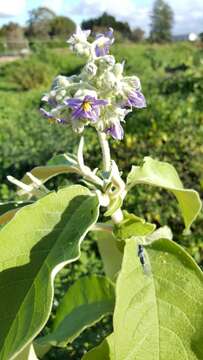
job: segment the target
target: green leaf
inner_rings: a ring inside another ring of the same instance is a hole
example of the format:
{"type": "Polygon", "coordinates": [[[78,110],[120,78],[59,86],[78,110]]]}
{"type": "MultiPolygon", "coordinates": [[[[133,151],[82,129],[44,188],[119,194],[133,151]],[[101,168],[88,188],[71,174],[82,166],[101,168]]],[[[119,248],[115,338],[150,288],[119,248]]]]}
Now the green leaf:
{"type": "Polygon", "coordinates": [[[36,355],[35,351],[32,344],[29,344],[22,352],[17,355],[17,357],[15,357],[15,360],[38,360],[38,359],[36,355]]]}
{"type": "Polygon", "coordinates": [[[133,236],[145,236],[150,234],[154,231],[156,227],[154,224],[148,223],[143,219],[133,214],[128,213],[127,211],[123,211],[124,220],[119,223],[120,224],[115,224],[114,227],[114,233],[117,238],[123,240],[127,239],[133,236]]]}
{"type": "Polygon", "coordinates": [[[105,338],[101,344],[96,347],[92,349],[88,352],[82,357],[82,360],[116,360],[114,356],[114,349],[113,334],[111,334],[106,338],[105,338]]]}
{"type": "MultiPolygon", "coordinates": [[[[74,157],[73,155],[72,157],[68,154],[64,154],[62,155],[58,155],[51,159],[46,166],[35,167],[35,168],[31,170],[31,174],[38,178],[42,183],[44,183],[54,177],[61,174],[70,173],[76,173],[80,174],[80,170],[74,157]]],[[[32,185],[34,183],[33,182],[27,174],[22,178],[22,182],[23,182],[28,185],[32,185]]]]}
{"type": "Polygon", "coordinates": [[[158,240],[162,238],[163,239],[167,239],[171,240],[173,239],[173,235],[171,230],[168,226],[164,226],[159,228],[151,234],[147,235],[145,239],[145,243],[150,243],[154,241],[158,240]]]}
{"type": "Polygon", "coordinates": [[[32,203],[33,202],[25,202],[19,201],[21,202],[14,202],[0,203],[0,225],[2,225],[8,222],[12,219],[19,209],[23,207],[32,203]]]}
{"type": "Polygon", "coordinates": [[[54,346],[59,346],[64,347],[68,342],[72,342],[83,330],[101,320],[103,316],[113,312],[115,299],[114,291],[114,287],[110,281],[106,278],[93,275],[80,278],[70,287],[61,302],[57,310],[53,325],[53,328],[50,334],[37,340],[37,344],[44,344],[49,343],[54,346]]]}
{"type": "Polygon", "coordinates": [[[89,190],[79,185],[64,188],[57,192],[52,192],[38,201],[21,209],[16,215],[0,232],[0,285],[2,294],[0,304],[0,360],[8,360],[18,354],[42,329],[49,317],[53,298],[53,281],[56,274],[63,266],[78,259],[80,252],[80,245],[87,232],[96,221],[98,216],[98,201],[96,196],[92,196],[89,190]]]}
{"type": "Polygon", "coordinates": [[[34,348],[35,354],[36,352],[37,357],[39,357],[39,359],[43,358],[44,355],[48,353],[51,349],[53,347],[49,344],[46,344],[42,345],[37,343],[37,340],[34,340],[33,342],[34,348]]]}
{"type": "Polygon", "coordinates": [[[77,166],[77,158],[74,154],[68,153],[64,153],[66,154],[59,154],[52,157],[47,163],[47,165],[51,166],[60,165],[73,166],[77,166]]]}
{"type": "Polygon", "coordinates": [[[128,176],[127,181],[127,186],[129,190],[134,186],[141,183],[155,186],[159,186],[164,188],[172,192],[175,196],[179,204],[184,220],[186,233],[188,231],[192,223],[196,218],[200,211],[202,206],[201,201],[197,192],[191,189],[184,189],[181,181],[174,167],[168,163],[155,160],[149,157],[144,157],[144,166],[133,166],[131,171],[128,176]]]}
{"type": "Polygon", "coordinates": [[[99,251],[103,262],[105,274],[112,280],[115,281],[117,275],[121,267],[122,260],[123,254],[119,249],[117,245],[117,241],[115,237],[112,233],[99,231],[95,232],[99,251]]]}
{"type": "Polygon", "coordinates": [[[202,331],[203,321],[203,274],[190,256],[178,245],[170,240],[162,239],[154,241],[152,244],[145,247],[145,260],[149,265],[151,269],[151,274],[146,275],[137,254],[137,243],[136,238],[132,238],[126,242],[122,268],[116,286],[116,303],[114,315],[114,342],[115,356],[116,360],[133,360],[137,359],[142,360],[160,359],[175,360],[198,360],[203,359],[203,335],[202,331]]]}

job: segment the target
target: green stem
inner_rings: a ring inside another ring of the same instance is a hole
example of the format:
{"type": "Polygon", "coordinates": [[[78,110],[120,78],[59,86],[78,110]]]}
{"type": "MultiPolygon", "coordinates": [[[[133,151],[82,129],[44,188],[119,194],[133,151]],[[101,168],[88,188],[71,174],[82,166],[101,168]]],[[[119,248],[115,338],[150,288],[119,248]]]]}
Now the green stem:
{"type": "Polygon", "coordinates": [[[113,229],[113,225],[109,224],[99,223],[97,223],[93,225],[91,229],[91,231],[100,231],[105,232],[112,233],[113,229]]]}
{"type": "Polygon", "coordinates": [[[98,130],[98,136],[102,151],[103,163],[103,169],[105,172],[109,172],[111,168],[111,158],[109,145],[106,134],[103,132],[99,132],[98,130]]]}

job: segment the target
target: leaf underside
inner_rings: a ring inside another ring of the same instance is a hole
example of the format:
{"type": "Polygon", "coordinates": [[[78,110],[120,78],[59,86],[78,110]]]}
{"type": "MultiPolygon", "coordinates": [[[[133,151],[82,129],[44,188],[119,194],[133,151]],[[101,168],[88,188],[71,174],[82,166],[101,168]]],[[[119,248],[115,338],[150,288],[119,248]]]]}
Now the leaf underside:
{"type": "Polygon", "coordinates": [[[172,165],[168,163],[155,160],[149,157],[145,157],[143,166],[133,166],[131,171],[128,176],[127,181],[127,186],[129,190],[134,186],[138,184],[146,184],[161,187],[173,193],[178,201],[182,214],[184,220],[186,233],[189,230],[191,225],[198,215],[201,209],[202,205],[201,201],[197,192],[191,189],[185,189],[175,169],[172,165]]]}
{"type": "Polygon", "coordinates": [[[98,200],[84,187],[76,185],[49,194],[33,204],[23,208],[16,215],[0,232],[0,283],[1,293],[0,320],[0,360],[10,360],[16,355],[38,334],[45,324],[50,314],[53,296],[53,281],[56,274],[64,265],[76,260],[79,256],[80,250],[80,244],[90,227],[96,222],[98,215],[98,200]]]}

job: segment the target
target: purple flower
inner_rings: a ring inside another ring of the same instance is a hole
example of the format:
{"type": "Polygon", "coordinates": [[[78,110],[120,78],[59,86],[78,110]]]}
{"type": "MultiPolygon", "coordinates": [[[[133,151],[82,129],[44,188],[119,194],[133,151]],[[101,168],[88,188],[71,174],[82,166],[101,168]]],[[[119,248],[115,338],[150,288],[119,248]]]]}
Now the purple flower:
{"type": "Polygon", "coordinates": [[[66,100],[65,99],[65,104],[67,105],[73,110],[72,115],[73,119],[80,119],[78,118],[88,119],[93,120],[91,121],[96,122],[100,114],[100,106],[104,106],[108,104],[108,100],[97,99],[94,97],[87,95],[86,95],[82,101],[82,99],[74,98],[66,100]]]}
{"type": "Polygon", "coordinates": [[[57,106],[57,102],[55,98],[50,96],[51,95],[45,94],[41,99],[41,101],[48,103],[49,105],[55,107],[53,106],[57,106]]]}
{"type": "Polygon", "coordinates": [[[104,56],[108,54],[110,49],[111,44],[114,42],[113,33],[113,29],[111,28],[109,28],[109,30],[103,34],[97,34],[96,36],[95,47],[95,51],[96,57],[104,56]]]}
{"type": "Polygon", "coordinates": [[[128,97],[127,101],[126,106],[131,106],[137,108],[145,108],[146,106],[146,101],[144,96],[140,91],[136,90],[132,92],[131,92],[128,97]]]}
{"type": "Polygon", "coordinates": [[[56,117],[53,113],[49,112],[42,108],[40,108],[40,111],[44,118],[48,119],[50,123],[54,123],[54,122],[58,123],[63,124],[66,122],[65,119],[56,117]]]}
{"type": "Polygon", "coordinates": [[[105,130],[105,133],[112,136],[114,139],[118,140],[122,140],[124,135],[124,131],[120,123],[118,122],[115,123],[110,126],[110,127],[105,130]]]}

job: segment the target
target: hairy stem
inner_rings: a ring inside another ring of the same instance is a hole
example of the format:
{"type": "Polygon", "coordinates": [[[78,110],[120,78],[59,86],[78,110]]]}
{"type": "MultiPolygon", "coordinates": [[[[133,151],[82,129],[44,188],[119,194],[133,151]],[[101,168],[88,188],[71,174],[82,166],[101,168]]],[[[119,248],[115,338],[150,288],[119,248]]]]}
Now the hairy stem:
{"type": "Polygon", "coordinates": [[[98,130],[98,136],[102,151],[103,163],[103,169],[105,172],[109,172],[111,168],[111,158],[109,144],[105,133],[103,132],[99,132],[98,130]]]}
{"type": "Polygon", "coordinates": [[[78,162],[79,167],[82,174],[87,180],[89,180],[99,186],[103,187],[103,181],[93,172],[91,170],[88,166],[85,165],[83,157],[84,138],[85,137],[81,137],[79,145],[78,150],[77,156],[78,162]]]}

